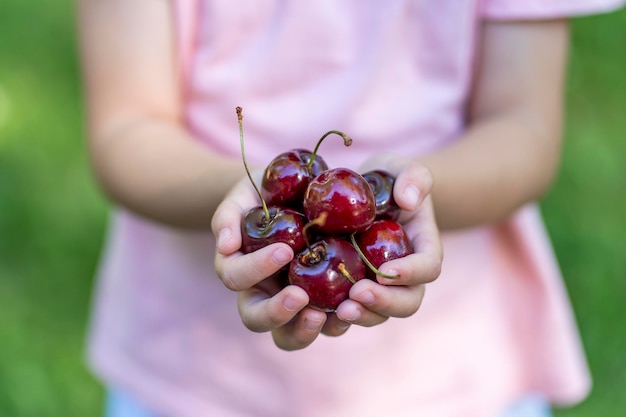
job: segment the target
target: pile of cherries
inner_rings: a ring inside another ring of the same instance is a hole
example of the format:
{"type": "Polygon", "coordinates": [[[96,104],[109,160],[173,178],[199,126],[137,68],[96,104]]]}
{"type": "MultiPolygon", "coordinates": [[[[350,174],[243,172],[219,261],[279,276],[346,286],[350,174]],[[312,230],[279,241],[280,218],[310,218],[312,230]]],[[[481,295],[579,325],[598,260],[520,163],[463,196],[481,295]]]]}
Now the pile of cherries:
{"type": "Polygon", "coordinates": [[[389,278],[398,278],[382,274],[378,269],[383,263],[414,253],[404,228],[397,221],[401,210],[393,199],[394,177],[382,170],[371,171],[362,175],[345,168],[330,168],[316,152],[323,140],[332,133],[341,136],[348,147],[353,142],[345,133],[334,130],[322,135],[313,152],[301,148],[282,153],[272,160],[265,170],[260,191],[250,175],[245,158],[241,107],[237,107],[242,156],[246,171],[261,201],[261,205],[250,209],[242,220],[242,252],[249,253],[273,243],[282,242],[288,244],[296,254],[290,264],[278,272],[281,285],[293,284],[302,287],[309,295],[311,307],[332,313],[342,301],[347,299],[351,287],[356,281],[366,278],[375,280],[377,275],[389,278]]]}

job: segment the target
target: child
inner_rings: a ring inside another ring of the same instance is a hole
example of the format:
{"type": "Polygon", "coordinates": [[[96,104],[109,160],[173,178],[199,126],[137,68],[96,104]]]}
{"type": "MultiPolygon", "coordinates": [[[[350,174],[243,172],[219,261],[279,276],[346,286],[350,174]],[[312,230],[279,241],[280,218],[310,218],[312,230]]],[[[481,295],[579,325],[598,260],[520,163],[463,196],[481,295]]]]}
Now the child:
{"type": "Polygon", "coordinates": [[[622,3],[617,0],[532,1],[490,0],[294,2],[197,0],[162,2],[143,0],[80,0],[79,18],[90,127],[89,147],[94,171],[115,207],[97,288],[89,350],[91,366],[110,391],[109,416],[134,415],[172,417],[231,416],[549,416],[548,404],[574,404],[586,395],[590,381],[564,288],[534,202],[550,187],[560,156],[563,80],[568,38],[566,16],[610,10],[622,3]],[[242,256],[239,224],[245,211],[258,203],[242,166],[234,107],[244,107],[247,159],[261,169],[277,154],[293,148],[312,148],[322,132],[339,128],[354,138],[352,148],[328,139],[319,151],[329,165],[357,170],[386,169],[398,177],[394,193],[417,254],[381,266],[383,272],[400,274],[399,280],[360,281],[333,315],[309,308],[307,294],[293,285],[279,291],[265,279],[290,261],[294,254],[282,243],[242,256]]]}

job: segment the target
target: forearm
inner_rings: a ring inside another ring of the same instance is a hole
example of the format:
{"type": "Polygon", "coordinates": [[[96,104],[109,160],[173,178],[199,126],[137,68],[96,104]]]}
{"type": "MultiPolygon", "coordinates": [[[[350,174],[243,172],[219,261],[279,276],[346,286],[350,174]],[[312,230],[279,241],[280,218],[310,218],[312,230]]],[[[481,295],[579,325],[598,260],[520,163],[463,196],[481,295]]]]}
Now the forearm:
{"type": "Polygon", "coordinates": [[[244,175],[241,159],[217,155],[190,136],[181,122],[184,113],[181,86],[181,77],[175,40],[176,33],[169,3],[146,0],[116,0],[102,1],[80,0],[78,6],[81,62],[84,76],[89,132],[89,150],[93,169],[103,189],[113,203],[153,220],[175,226],[190,228],[209,228],[211,218],[216,207],[233,184],[244,175]]]}
{"type": "Polygon", "coordinates": [[[245,175],[241,160],[236,158],[229,158],[217,154],[190,136],[183,127],[171,121],[154,118],[144,118],[130,121],[92,135],[90,142],[90,153],[95,174],[102,188],[114,204],[119,205],[150,219],[177,227],[208,229],[215,209],[235,182],[245,175]]]}
{"type": "Polygon", "coordinates": [[[486,22],[483,27],[480,56],[475,81],[468,105],[467,129],[453,145],[424,158],[422,162],[432,170],[435,183],[433,194],[439,225],[444,229],[473,226],[498,221],[526,203],[537,200],[547,191],[554,177],[560,159],[563,99],[563,88],[568,39],[568,27],[566,21],[539,21],[535,22],[486,22]]]}
{"type": "Polygon", "coordinates": [[[434,180],[433,197],[438,224],[443,229],[455,229],[495,222],[504,218],[525,204],[536,201],[544,195],[551,185],[558,167],[560,151],[560,129],[554,128],[548,130],[534,129],[532,123],[525,119],[524,115],[512,112],[496,116],[474,124],[452,145],[438,152],[423,157],[419,160],[431,170],[434,180]]]}

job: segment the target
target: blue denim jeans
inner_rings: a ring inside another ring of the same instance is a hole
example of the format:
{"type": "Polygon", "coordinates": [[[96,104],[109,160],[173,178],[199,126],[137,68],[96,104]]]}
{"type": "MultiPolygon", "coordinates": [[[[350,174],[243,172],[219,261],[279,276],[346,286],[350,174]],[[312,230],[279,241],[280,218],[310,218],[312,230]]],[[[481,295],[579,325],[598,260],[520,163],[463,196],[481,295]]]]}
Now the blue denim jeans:
{"type": "MultiPolygon", "coordinates": [[[[105,417],[164,417],[150,411],[128,394],[120,390],[110,390],[107,397],[105,417]]],[[[528,395],[513,404],[497,417],[552,417],[553,415],[547,401],[541,395],[528,395]]]]}
{"type": "Polygon", "coordinates": [[[503,412],[498,415],[498,417],[554,417],[549,403],[543,396],[535,394],[530,394],[521,398],[510,406],[503,412]]]}
{"type": "Polygon", "coordinates": [[[105,417],[162,417],[150,411],[134,398],[123,390],[115,389],[108,390],[105,407],[105,417]]]}

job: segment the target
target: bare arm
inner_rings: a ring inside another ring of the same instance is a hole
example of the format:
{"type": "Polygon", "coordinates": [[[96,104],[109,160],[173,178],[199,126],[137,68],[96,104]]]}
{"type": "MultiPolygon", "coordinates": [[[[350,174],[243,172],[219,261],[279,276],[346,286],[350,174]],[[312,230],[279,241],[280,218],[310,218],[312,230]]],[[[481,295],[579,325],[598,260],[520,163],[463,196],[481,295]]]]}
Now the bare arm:
{"type": "Polygon", "coordinates": [[[421,160],[431,171],[435,182],[433,195],[438,223],[442,229],[459,228],[497,221],[526,203],[537,200],[548,190],[557,170],[561,151],[562,99],[568,40],[568,27],[565,21],[542,22],[486,22],[482,35],[482,49],[476,81],[470,104],[467,130],[455,144],[421,160]]]}
{"type": "Polygon", "coordinates": [[[182,125],[182,114],[170,4],[164,0],[79,0],[79,25],[82,61],[88,105],[89,129],[89,151],[95,173],[102,187],[113,202],[154,220],[181,227],[208,228],[215,209],[226,193],[244,175],[240,159],[230,160],[214,153],[193,139],[182,125]]]}

